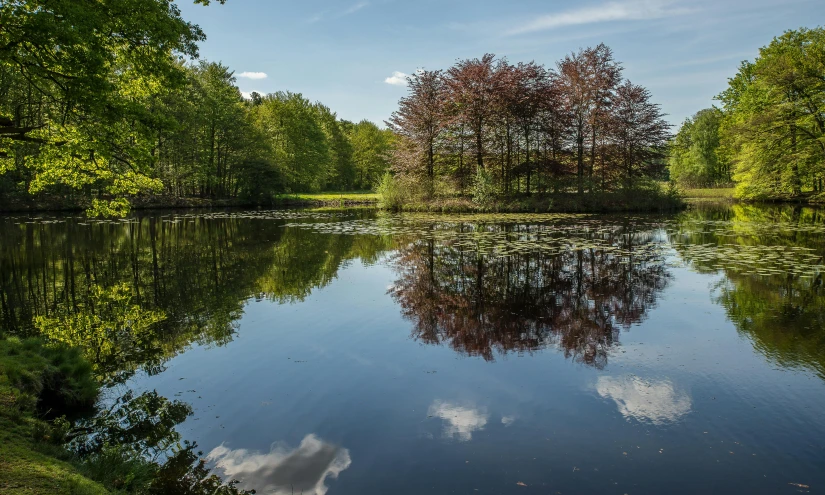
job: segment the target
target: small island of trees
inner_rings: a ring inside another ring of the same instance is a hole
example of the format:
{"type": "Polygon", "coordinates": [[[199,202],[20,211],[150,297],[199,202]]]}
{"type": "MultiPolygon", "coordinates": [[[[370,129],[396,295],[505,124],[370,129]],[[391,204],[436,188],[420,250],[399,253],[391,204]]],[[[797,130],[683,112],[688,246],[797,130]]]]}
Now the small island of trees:
{"type": "Polygon", "coordinates": [[[652,102],[649,90],[622,78],[623,68],[605,44],[571,53],[550,69],[534,62],[513,64],[488,53],[479,59],[460,60],[448,70],[420,70],[408,79],[409,92],[387,123],[398,137],[393,157],[394,178],[386,177],[381,188],[394,207],[401,208],[417,202],[426,204],[441,198],[471,198],[477,208],[545,210],[554,208],[554,201],[564,201],[564,208],[580,209],[616,207],[622,209],[663,207],[675,204],[651,179],[663,178],[669,126],[658,104],[652,102]]]}

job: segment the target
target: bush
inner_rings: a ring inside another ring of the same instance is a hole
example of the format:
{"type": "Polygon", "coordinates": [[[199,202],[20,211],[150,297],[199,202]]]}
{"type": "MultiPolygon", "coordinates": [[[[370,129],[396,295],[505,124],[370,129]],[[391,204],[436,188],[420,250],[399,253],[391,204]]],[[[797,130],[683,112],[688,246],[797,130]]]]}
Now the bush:
{"type": "Polygon", "coordinates": [[[480,207],[484,209],[488,208],[494,204],[496,197],[495,185],[491,176],[486,170],[481,169],[477,172],[473,187],[473,202],[480,207]]]}
{"type": "Polygon", "coordinates": [[[404,203],[404,194],[398,180],[388,172],[386,172],[381,179],[376,188],[376,191],[380,198],[380,204],[382,208],[397,211],[401,209],[404,203]]]}
{"type": "Polygon", "coordinates": [[[58,411],[62,413],[93,406],[98,395],[99,386],[92,373],[92,366],[83,356],[79,349],[69,347],[61,344],[47,345],[38,339],[26,339],[8,338],[0,342],[0,383],[17,390],[15,407],[21,411],[31,410],[35,406],[43,412],[58,411]]]}

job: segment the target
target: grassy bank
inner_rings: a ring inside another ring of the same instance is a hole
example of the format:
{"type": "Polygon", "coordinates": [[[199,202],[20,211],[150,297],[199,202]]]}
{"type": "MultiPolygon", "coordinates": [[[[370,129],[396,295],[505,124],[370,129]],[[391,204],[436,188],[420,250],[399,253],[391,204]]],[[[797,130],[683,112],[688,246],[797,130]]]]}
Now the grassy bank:
{"type": "Polygon", "coordinates": [[[729,203],[740,201],[771,203],[788,203],[818,205],[825,204],[825,193],[818,193],[814,191],[803,191],[802,195],[795,197],[783,197],[752,199],[749,200],[737,198],[735,186],[726,188],[685,188],[679,190],[681,195],[687,202],[692,203],[712,202],[729,203]]]}
{"type": "Polygon", "coordinates": [[[379,200],[379,195],[370,191],[351,191],[348,192],[299,193],[279,195],[276,199],[279,204],[318,206],[336,206],[377,204],[379,200]]]}
{"type": "Polygon", "coordinates": [[[707,201],[730,202],[736,201],[735,194],[735,188],[732,187],[728,188],[693,188],[681,189],[680,192],[683,198],[689,202],[703,202],[707,201]]]}
{"type": "Polygon", "coordinates": [[[104,494],[109,493],[102,485],[82,475],[76,466],[67,461],[70,454],[57,444],[53,427],[41,418],[53,408],[89,407],[97,394],[97,386],[91,377],[91,367],[83,360],[78,352],[65,348],[47,348],[35,340],[0,339],[0,493],[12,495],[69,494],[104,494]]]}
{"type": "MultiPolygon", "coordinates": [[[[130,198],[131,208],[136,210],[147,209],[225,208],[240,207],[316,206],[341,206],[374,205],[378,203],[380,196],[370,191],[351,191],[345,192],[302,193],[282,194],[264,202],[258,202],[238,199],[186,198],[164,196],[146,196],[130,198]]],[[[92,205],[87,199],[79,198],[39,195],[41,196],[8,197],[0,199],[0,212],[78,211],[85,211],[92,205]]]]}
{"type": "Polygon", "coordinates": [[[465,213],[499,212],[504,213],[594,213],[629,212],[653,212],[676,211],[684,208],[685,204],[679,197],[647,190],[641,191],[601,193],[594,193],[580,196],[574,193],[523,196],[508,198],[493,199],[485,204],[480,204],[467,197],[444,197],[425,200],[410,201],[388,207],[397,211],[422,212],[465,213]]]}

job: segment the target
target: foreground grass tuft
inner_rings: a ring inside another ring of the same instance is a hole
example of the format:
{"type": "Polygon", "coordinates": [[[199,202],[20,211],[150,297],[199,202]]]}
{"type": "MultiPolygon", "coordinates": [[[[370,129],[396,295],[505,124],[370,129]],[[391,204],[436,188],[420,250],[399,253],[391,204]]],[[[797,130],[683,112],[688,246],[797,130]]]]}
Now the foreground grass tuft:
{"type": "Polygon", "coordinates": [[[97,397],[98,387],[91,377],[91,367],[83,360],[78,351],[64,347],[46,347],[39,340],[0,339],[0,493],[7,495],[71,494],[76,495],[109,493],[103,486],[81,475],[73,465],[59,457],[68,456],[65,450],[55,445],[55,429],[40,418],[49,412],[50,407],[59,405],[63,408],[88,406],[97,397]]]}

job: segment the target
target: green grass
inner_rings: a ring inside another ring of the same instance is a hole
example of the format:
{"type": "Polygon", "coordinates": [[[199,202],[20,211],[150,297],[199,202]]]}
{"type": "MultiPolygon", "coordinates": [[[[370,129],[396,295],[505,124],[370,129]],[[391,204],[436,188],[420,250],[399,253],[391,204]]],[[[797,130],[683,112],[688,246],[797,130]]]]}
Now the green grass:
{"type": "Polygon", "coordinates": [[[8,418],[0,418],[0,493],[7,495],[93,495],[109,493],[103,486],[79,474],[73,465],[43,452],[47,446],[38,444],[32,437],[32,432],[35,427],[34,420],[15,421],[8,418]]]}
{"type": "Polygon", "coordinates": [[[96,384],[90,381],[91,367],[81,359],[78,351],[64,348],[48,348],[35,340],[10,339],[0,340],[0,493],[14,495],[64,494],[68,495],[101,494],[109,493],[103,486],[81,475],[73,465],[59,457],[68,457],[68,453],[50,438],[54,432],[47,423],[38,418],[38,403],[49,397],[52,404],[82,404],[93,400],[97,394],[96,384]]]}
{"type": "Polygon", "coordinates": [[[438,197],[427,200],[409,201],[395,207],[396,210],[414,212],[471,213],[493,212],[498,213],[601,213],[624,212],[652,212],[675,211],[682,209],[685,205],[681,199],[667,194],[654,188],[589,194],[581,196],[574,193],[565,193],[527,196],[523,195],[494,199],[486,205],[480,205],[465,197],[438,197]]]}
{"type": "Polygon", "coordinates": [[[377,202],[379,198],[378,194],[371,191],[347,191],[345,192],[300,193],[284,194],[277,197],[283,200],[298,200],[312,202],[320,202],[324,203],[340,201],[361,202],[377,202]]]}
{"type": "Polygon", "coordinates": [[[717,199],[729,201],[734,199],[734,188],[690,188],[686,189],[681,189],[680,192],[685,199],[717,199]]]}

